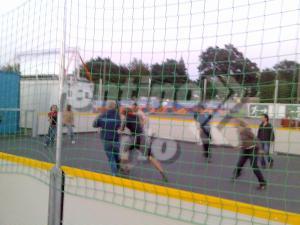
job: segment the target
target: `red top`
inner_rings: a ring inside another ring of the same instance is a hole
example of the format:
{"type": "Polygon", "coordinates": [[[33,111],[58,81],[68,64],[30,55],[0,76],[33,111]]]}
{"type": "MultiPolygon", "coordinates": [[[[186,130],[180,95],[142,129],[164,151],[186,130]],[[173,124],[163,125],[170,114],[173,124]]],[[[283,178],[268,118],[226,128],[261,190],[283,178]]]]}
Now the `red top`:
{"type": "Polygon", "coordinates": [[[55,110],[54,112],[52,111],[48,113],[48,117],[50,122],[50,125],[55,126],[57,125],[57,113],[55,110]]]}

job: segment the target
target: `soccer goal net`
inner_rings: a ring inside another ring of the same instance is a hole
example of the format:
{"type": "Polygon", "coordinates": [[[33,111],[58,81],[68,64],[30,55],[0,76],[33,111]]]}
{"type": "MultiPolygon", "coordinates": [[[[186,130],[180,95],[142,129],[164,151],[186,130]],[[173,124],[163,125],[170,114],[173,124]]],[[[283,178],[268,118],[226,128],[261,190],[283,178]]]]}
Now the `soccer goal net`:
{"type": "Polygon", "coordinates": [[[8,206],[1,200],[0,207],[0,224],[17,224],[16,219],[39,212],[40,216],[24,219],[24,224],[37,223],[80,225],[93,224],[223,224],[300,224],[300,128],[300,64],[299,53],[300,23],[299,1],[267,0],[125,0],[80,1],[76,0],[27,0],[9,12],[0,10],[0,184],[0,196],[19,195],[8,206]],[[28,198],[33,191],[36,195],[32,201],[40,201],[41,208],[34,204],[24,211],[19,208],[22,201],[29,205],[28,198]],[[5,213],[11,207],[15,215],[5,213]],[[31,179],[27,184],[24,176],[31,179]]]}

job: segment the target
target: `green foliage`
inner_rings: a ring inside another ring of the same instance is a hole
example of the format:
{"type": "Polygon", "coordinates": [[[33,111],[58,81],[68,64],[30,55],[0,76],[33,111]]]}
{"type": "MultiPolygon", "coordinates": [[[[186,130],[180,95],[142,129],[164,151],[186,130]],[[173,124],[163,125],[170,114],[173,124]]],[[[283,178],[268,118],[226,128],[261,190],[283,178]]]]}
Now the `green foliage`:
{"type": "MultiPolygon", "coordinates": [[[[98,83],[100,78],[101,78],[106,82],[123,83],[127,80],[129,73],[129,71],[127,67],[122,65],[118,65],[112,61],[108,58],[106,58],[96,57],[91,59],[85,63],[90,73],[91,73],[93,82],[98,83]]],[[[82,65],[80,69],[81,73],[80,72],[81,76],[86,76],[86,72],[83,66],[82,65]]]]}
{"type": "Polygon", "coordinates": [[[138,98],[140,95],[140,91],[141,85],[146,79],[146,82],[148,82],[150,75],[151,72],[150,71],[148,65],[143,63],[142,60],[138,60],[135,58],[129,63],[128,67],[129,71],[129,82],[135,84],[135,89],[132,93],[131,97],[134,98],[138,98]]]}
{"type": "Polygon", "coordinates": [[[157,83],[162,83],[181,84],[187,82],[188,80],[187,70],[184,62],[182,58],[178,61],[177,61],[173,59],[168,59],[165,61],[161,63],[163,64],[159,64],[157,63],[152,65],[151,68],[151,72],[153,77],[153,81],[157,83]]]}
{"type": "MultiPolygon", "coordinates": [[[[206,99],[215,99],[227,94],[229,86],[238,95],[246,95],[252,97],[256,96],[260,98],[260,101],[266,103],[274,101],[275,80],[279,79],[278,96],[278,103],[294,103],[299,101],[300,91],[298,88],[299,70],[300,66],[297,62],[286,60],[282,61],[270,68],[265,69],[261,72],[255,63],[248,59],[231,44],[223,48],[217,47],[209,47],[199,56],[200,60],[200,65],[198,66],[199,76],[199,81],[193,81],[189,80],[186,66],[184,60],[167,59],[161,63],[157,63],[150,65],[145,64],[143,61],[135,58],[127,65],[119,65],[107,58],[96,57],[91,59],[86,62],[86,67],[90,72],[94,83],[99,84],[99,79],[102,78],[104,84],[108,84],[112,90],[108,91],[124,95],[128,98],[137,98],[140,96],[147,96],[150,91],[150,96],[162,97],[164,91],[164,97],[172,99],[176,101],[179,95],[179,99],[186,98],[190,99],[192,94],[191,90],[182,91],[186,84],[195,83],[199,90],[203,88],[203,79],[207,77],[207,86],[206,99]],[[149,91],[149,78],[152,78],[151,86],[149,91]]],[[[19,65],[7,65],[1,70],[10,71],[19,71],[19,65]]],[[[86,76],[86,69],[81,65],[81,76],[86,76]]]]}
{"type": "Polygon", "coordinates": [[[269,81],[271,82],[261,83],[260,86],[260,90],[259,95],[261,104],[262,103],[273,103],[274,101],[274,96],[275,82],[273,81],[269,81]]]}
{"type": "Polygon", "coordinates": [[[0,70],[2,72],[12,72],[20,74],[20,64],[8,64],[6,65],[1,67],[0,70]]]}
{"type": "Polygon", "coordinates": [[[137,60],[135,57],[132,61],[132,62],[129,63],[128,68],[130,74],[129,76],[132,81],[135,84],[139,84],[141,81],[142,83],[142,77],[149,77],[151,72],[147,64],[143,63],[142,60],[137,60]]]}
{"type": "Polygon", "coordinates": [[[179,87],[189,81],[189,80],[186,67],[183,59],[182,58],[178,61],[177,61],[173,59],[168,59],[160,64],[157,63],[152,65],[151,68],[152,79],[153,79],[152,85],[156,83],[162,85],[165,89],[166,85],[166,84],[170,84],[173,86],[172,91],[172,97],[169,97],[175,101],[177,101],[179,89],[179,87]]]}
{"type": "MultiPolygon", "coordinates": [[[[152,90],[154,84],[160,85],[160,90],[157,97],[161,97],[162,93],[168,83],[170,85],[169,89],[164,91],[169,92],[168,96],[176,102],[179,88],[189,81],[186,67],[183,58],[178,61],[172,59],[168,59],[160,64],[156,63],[150,66],[137,59],[133,59],[127,66],[123,65],[118,65],[110,60],[109,58],[96,57],[91,59],[85,63],[88,70],[91,73],[93,82],[98,84],[101,77],[105,85],[114,86],[120,86],[116,89],[119,89],[118,93],[123,92],[122,96],[126,92],[127,98],[137,98],[141,95],[141,91],[143,96],[148,95],[148,90],[147,92],[150,77],[152,78],[150,94],[151,96],[154,94],[152,90]],[[127,93],[128,91],[121,90],[121,86],[125,86],[132,94],[127,93]]],[[[81,66],[80,70],[81,72],[81,76],[86,76],[86,71],[84,66],[81,66]]],[[[107,90],[111,93],[116,91],[111,90],[107,90]]],[[[110,87],[114,89],[116,88],[110,87]]]]}
{"type": "MultiPolygon", "coordinates": [[[[255,96],[257,92],[257,87],[256,87],[258,80],[259,69],[256,64],[248,59],[231,44],[225,46],[225,48],[215,47],[210,47],[199,56],[200,61],[200,65],[198,67],[199,75],[199,79],[208,78],[209,82],[208,86],[213,88],[216,87],[217,77],[223,79],[225,85],[229,87],[233,84],[235,85],[238,84],[244,88],[248,87],[247,92],[248,96],[255,96]]],[[[216,93],[212,92],[210,97],[215,98],[216,93]]]]}
{"type": "Polygon", "coordinates": [[[299,65],[297,62],[293,61],[284,60],[275,65],[272,69],[269,68],[262,71],[260,78],[260,92],[259,96],[261,102],[273,102],[274,98],[275,80],[278,79],[278,103],[297,103],[298,89],[299,69],[299,65]]]}

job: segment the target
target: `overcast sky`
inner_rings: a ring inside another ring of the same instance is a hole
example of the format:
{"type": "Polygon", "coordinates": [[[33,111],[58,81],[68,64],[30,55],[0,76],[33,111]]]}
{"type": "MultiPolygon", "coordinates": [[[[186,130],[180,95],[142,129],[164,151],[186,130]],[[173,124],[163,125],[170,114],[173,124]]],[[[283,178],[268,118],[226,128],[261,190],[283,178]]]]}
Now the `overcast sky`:
{"type": "MultiPolygon", "coordinates": [[[[300,15],[299,11],[300,5],[300,0],[155,0],[67,0],[67,46],[78,48],[81,56],[86,60],[95,56],[109,57],[117,63],[127,64],[134,58],[140,59],[149,64],[162,61],[168,58],[174,58],[178,60],[182,57],[186,62],[190,76],[194,79],[198,77],[199,54],[209,46],[217,46],[222,47],[226,44],[232,43],[249,58],[258,64],[260,68],[270,67],[284,59],[299,60],[300,15]]],[[[60,47],[63,7],[63,0],[12,0],[1,3],[0,16],[0,65],[12,59],[21,52],[28,51],[56,49],[60,47]]],[[[59,61],[59,54],[48,55],[47,54],[37,57],[21,56],[21,65],[28,73],[41,72],[57,72],[59,61]]],[[[71,61],[71,56],[67,56],[67,61],[71,61]]]]}

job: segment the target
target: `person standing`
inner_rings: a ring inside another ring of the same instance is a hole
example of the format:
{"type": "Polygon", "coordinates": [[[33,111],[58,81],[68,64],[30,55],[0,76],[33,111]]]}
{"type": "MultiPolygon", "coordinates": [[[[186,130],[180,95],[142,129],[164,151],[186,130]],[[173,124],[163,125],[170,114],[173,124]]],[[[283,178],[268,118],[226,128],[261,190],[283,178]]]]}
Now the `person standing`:
{"type": "Polygon", "coordinates": [[[239,128],[238,126],[238,131],[240,142],[240,147],[239,145],[240,152],[239,159],[233,174],[233,180],[237,179],[241,174],[242,169],[247,161],[249,160],[253,171],[259,182],[259,186],[257,188],[258,190],[262,190],[266,189],[266,182],[257,164],[257,159],[258,149],[259,151],[257,140],[255,136],[251,130],[244,121],[240,120],[238,122],[239,128]]]}
{"type": "Polygon", "coordinates": [[[139,108],[137,103],[134,103],[132,107],[133,112],[139,117],[141,126],[144,128],[142,129],[145,129],[148,121],[147,118],[147,117],[143,111],[139,108]]]}
{"type": "Polygon", "coordinates": [[[211,151],[210,147],[211,137],[211,128],[209,123],[212,118],[212,115],[205,111],[205,107],[201,104],[196,108],[198,109],[196,113],[195,111],[194,118],[199,125],[199,130],[200,128],[199,134],[200,132],[200,137],[203,143],[204,156],[207,161],[207,162],[211,162],[211,151]]]}
{"type": "Polygon", "coordinates": [[[263,114],[262,117],[262,121],[259,127],[257,136],[260,142],[263,152],[260,157],[260,161],[263,168],[267,168],[266,167],[265,155],[267,157],[268,165],[269,163],[269,168],[272,168],[274,160],[273,159],[270,155],[270,143],[275,141],[275,136],[273,128],[270,122],[269,121],[269,117],[267,114],[263,114]]]}
{"type": "Polygon", "coordinates": [[[100,137],[103,143],[105,152],[108,159],[111,170],[113,176],[117,175],[119,171],[119,161],[120,163],[119,155],[119,135],[118,131],[121,125],[121,122],[119,113],[116,109],[116,102],[114,101],[109,100],[106,104],[106,112],[105,112],[101,115],[97,117],[93,123],[93,127],[96,128],[101,128],[100,137]]]}
{"type": "Polygon", "coordinates": [[[74,144],[75,144],[73,128],[74,126],[74,116],[71,105],[67,105],[66,111],[64,111],[63,116],[63,124],[67,129],[69,137],[70,135],[71,143],[74,144]]]}
{"type": "Polygon", "coordinates": [[[50,145],[54,145],[56,133],[57,131],[57,117],[58,113],[57,112],[57,105],[52,105],[50,108],[50,112],[48,114],[48,119],[49,123],[48,134],[46,135],[46,139],[44,144],[45,146],[46,147],[50,145]]]}

